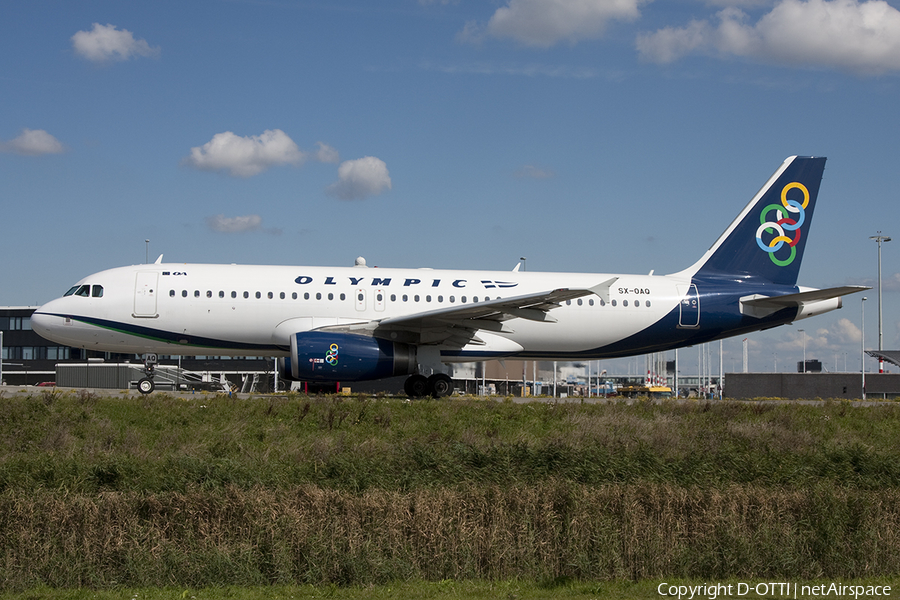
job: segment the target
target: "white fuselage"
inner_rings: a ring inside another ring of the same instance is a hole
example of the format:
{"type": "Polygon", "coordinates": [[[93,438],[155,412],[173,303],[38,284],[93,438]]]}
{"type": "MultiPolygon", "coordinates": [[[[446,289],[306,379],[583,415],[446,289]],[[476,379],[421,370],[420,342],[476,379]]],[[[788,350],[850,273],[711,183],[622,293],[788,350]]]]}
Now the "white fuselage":
{"type": "Polygon", "coordinates": [[[109,269],[81,280],[72,294],[47,303],[35,314],[33,326],[44,337],[69,346],[120,353],[187,355],[288,356],[291,334],[337,325],[360,324],[561,288],[589,288],[616,276],[605,300],[594,294],[566,301],[551,311],[554,323],[517,318],[506,322],[502,331],[478,332],[479,344],[457,345],[442,361],[479,360],[486,355],[511,356],[524,352],[530,357],[583,358],[605,346],[644,330],[679,306],[690,285],[690,277],[562,273],[474,271],[349,267],[307,267],[187,264],[150,264],[109,269]]]}

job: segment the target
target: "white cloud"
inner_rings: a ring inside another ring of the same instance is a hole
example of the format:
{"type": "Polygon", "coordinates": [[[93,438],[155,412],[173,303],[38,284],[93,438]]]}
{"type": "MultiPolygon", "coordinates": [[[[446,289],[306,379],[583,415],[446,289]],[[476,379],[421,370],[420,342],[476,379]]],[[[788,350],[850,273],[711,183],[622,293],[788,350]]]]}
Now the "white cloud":
{"type": "Polygon", "coordinates": [[[228,217],[221,214],[207,218],[207,224],[213,231],[225,233],[238,233],[256,230],[261,227],[262,220],[259,215],[251,215],[232,217],[228,217]]]}
{"type": "Polygon", "coordinates": [[[643,59],[666,64],[693,52],[738,56],[787,65],[834,68],[863,75],[871,75],[900,70],[900,12],[882,0],[782,0],[755,24],[748,23],[748,15],[736,8],[727,8],[717,13],[717,25],[707,20],[694,21],[684,28],[667,28],[637,36],[637,49],[643,59]]]}
{"type": "Polygon", "coordinates": [[[302,152],[289,136],[279,129],[267,130],[258,136],[240,137],[229,131],[214,135],[211,141],[199,147],[193,147],[189,156],[183,160],[184,164],[203,170],[228,170],[232,176],[248,177],[258,174],[273,166],[289,164],[298,165],[302,164],[306,158],[306,154],[302,152]]]}
{"type": "Polygon", "coordinates": [[[61,153],[65,151],[63,144],[45,130],[33,130],[25,128],[20,135],[9,142],[0,144],[0,150],[22,155],[35,156],[61,153]]]}
{"type": "Polygon", "coordinates": [[[369,196],[376,195],[391,189],[392,184],[385,162],[375,157],[368,156],[358,159],[345,161],[339,166],[338,173],[339,180],[327,188],[326,193],[337,198],[345,200],[363,199],[369,196]]]}
{"type": "Polygon", "coordinates": [[[525,45],[546,48],[562,41],[573,43],[586,39],[598,38],[604,33],[607,23],[612,20],[632,21],[640,16],[639,5],[650,0],[508,0],[507,5],[498,9],[485,26],[470,21],[457,36],[460,41],[478,42],[486,35],[499,38],[511,38],[525,45]]]}
{"type": "Polygon", "coordinates": [[[144,39],[135,39],[132,32],[124,29],[120,30],[111,24],[103,25],[94,22],[92,31],[78,31],[71,39],[74,50],[83,57],[94,62],[103,62],[109,60],[116,60],[123,61],[136,56],[154,57],[160,55],[160,48],[152,47],[144,39]]]}
{"type": "Polygon", "coordinates": [[[861,332],[860,328],[847,318],[840,318],[833,326],[829,336],[835,344],[858,344],[861,340],[861,332]]]}
{"type": "Polygon", "coordinates": [[[318,148],[315,154],[316,160],[325,163],[338,163],[340,160],[339,152],[334,148],[322,142],[317,142],[318,148]]]}

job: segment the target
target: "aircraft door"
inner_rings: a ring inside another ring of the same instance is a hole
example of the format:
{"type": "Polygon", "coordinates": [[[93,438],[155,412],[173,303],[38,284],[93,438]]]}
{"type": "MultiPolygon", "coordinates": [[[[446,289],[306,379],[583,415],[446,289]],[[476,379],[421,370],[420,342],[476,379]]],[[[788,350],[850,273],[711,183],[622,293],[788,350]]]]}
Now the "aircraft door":
{"type": "Polygon", "coordinates": [[[685,291],[685,286],[678,286],[679,295],[683,296],[680,304],[679,321],[678,328],[695,328],[699,327],[700,313],[700,301],[698,292],[695,284],[691,284],[685,291]]]}
{"type": "Polygon", "coordinates": [[[355,292],[355,296],[356,310],[362,312],[366,311],[366,292],[364,288],[358,288],[355,292]]]}
{"type": "Polygon", "coordinates": [[[153,318],[158,316],[157,311],[157,294],[158,272],[141,271],[136,274],[134,305],[134,311],[133,316],[138,317],[153,318]]]}

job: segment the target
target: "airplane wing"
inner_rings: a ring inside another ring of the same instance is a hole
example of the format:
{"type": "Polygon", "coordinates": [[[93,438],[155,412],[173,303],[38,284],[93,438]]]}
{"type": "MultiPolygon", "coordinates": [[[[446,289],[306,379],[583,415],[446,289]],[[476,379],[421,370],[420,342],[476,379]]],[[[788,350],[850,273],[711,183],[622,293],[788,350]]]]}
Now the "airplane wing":
{"type": "Polygon", "coordinates": [[[777,296],[765,296],[757,294],[742,297],[740,301],[742,313],[758,317],[763,317],[785,308],[802,307],[816,302],[834,299],[871,288],[864,286],[843,286],[832,288],[822,289],[777,296]]]}
{"type": "Polygon", "coordinates": [[[452,343],[462,345],[483,343],[475,334],[479,330],[512,334],[513,330],[504,322],[519,318],[534,321],[553,323],[557,321],[549,312],[558,307],[565,301],[594,294],[608,301],[610,287],[619,277],[614,277],[590,288],[562,288],[549,291],[455,306],[363,323],[331,326],[324,327],[319,330],[365,333],[394,341],[417,344],[452,343]]]}

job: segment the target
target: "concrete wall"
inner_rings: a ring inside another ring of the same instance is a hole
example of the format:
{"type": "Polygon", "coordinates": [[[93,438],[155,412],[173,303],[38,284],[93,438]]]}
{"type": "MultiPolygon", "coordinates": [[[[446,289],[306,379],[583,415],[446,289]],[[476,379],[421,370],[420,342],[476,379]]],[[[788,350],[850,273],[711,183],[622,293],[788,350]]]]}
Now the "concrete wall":
{"type": "MultiPolygon", "coordinates": [[[[861,373],[725,373],[724,397],[734,399],[747,399],[761,397],[777,397],[791,399],[827,399],[831,398],[853,400],[862,398],[862,378],[861,373]]],[[[866,373],[866,392],[869,399],[888,398],[900,398],[900,374],[888,374],[866,373]]]]}

